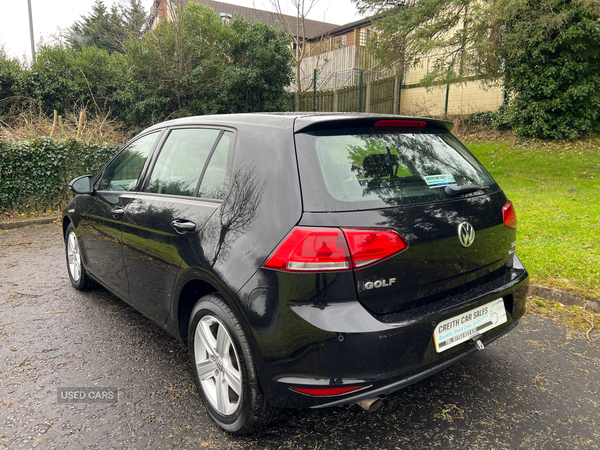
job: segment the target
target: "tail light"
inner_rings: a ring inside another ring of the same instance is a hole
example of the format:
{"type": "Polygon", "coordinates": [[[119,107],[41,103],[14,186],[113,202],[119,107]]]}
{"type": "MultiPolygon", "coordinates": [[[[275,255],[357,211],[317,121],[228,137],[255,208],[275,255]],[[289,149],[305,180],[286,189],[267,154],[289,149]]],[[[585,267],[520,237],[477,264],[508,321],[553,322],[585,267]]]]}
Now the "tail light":
{"type": "Polygon", "coordinates": [[[314,227],[295,227],[269,257],[263,267],[278,270],[291,272],[330,271],[344,271],[366,267],[388,258],[406,249],[409,245],[404,238],[394,230],[384,229],[338,228],[314,227]]]}
{"type": "Polygon", "coordinates": [[[295,227],[268,259],[264,266],[268,268],[286,271],[310,271],[351,270],[351,264],[348,247],[340,229],[336,228],[313,228],[295,227]]]}
{"type": "Polygon", "coordinates": [[[406,249],[408,244],[401,235],[392,230],[366,229],[345,229],[343,228],[350,250],[354,264],[353,268],[362,268],[374,264],[406,249]]]}
{"type": "Polygon", "coordinates": [[[503,221],[505,226],[513,229],[517,229],[517,218],[513,203],[509,200],[504,206],[502,210],[503,216],[503,221]]]}

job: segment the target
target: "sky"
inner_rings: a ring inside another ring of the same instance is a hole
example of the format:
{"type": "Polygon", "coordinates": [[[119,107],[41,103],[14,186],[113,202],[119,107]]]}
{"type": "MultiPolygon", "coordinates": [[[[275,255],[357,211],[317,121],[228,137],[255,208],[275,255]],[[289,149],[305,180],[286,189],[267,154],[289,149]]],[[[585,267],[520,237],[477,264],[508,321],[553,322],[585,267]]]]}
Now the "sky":
{"type": "MultiPolygon", "coordinates": [[[[52,35],[56,35],[60,29],[67,29],[83,15],[88,15],[91,11],[94,0],[31,0],[33,20],[34,38],[37,46],[41,41],[52,42],[52,35]]],[[[31,50],[27,0],[0,0],[0,44],[10,57],[15,57],[31,61],[31,50]]],[[[318,0],[307,17],[311,19],[341,25],[360,19],[355,7],[351,0],[318,0]]],[[[266,10],[273,10],[270,0],[220,0],[224,2],[266,10]]],[[[147,11],[152,5],[154,0],[141,0],[147,11]]],[[[290,4],[289,14],[294,15],[290,0],[280,0],[283,6],[290,4]]],[[[105,5],[109,6],[121,0],[104,0],[105,5]]]]}

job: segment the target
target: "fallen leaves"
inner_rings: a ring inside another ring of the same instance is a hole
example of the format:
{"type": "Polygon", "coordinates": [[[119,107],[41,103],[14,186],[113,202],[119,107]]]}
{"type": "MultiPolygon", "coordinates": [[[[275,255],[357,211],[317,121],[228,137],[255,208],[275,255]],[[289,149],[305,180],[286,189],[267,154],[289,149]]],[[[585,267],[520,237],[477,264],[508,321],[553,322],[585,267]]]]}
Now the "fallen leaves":
{"type": "Polygon", "coordinates": [[[547,374],[546,373],[542,373],[537,375],[534,380],[535,386],[538,391],[542,391],[546,390],[544,386],[545,384],[549,384],[549,381],[545,378],[547,374]]]}
{"type": "Polygon", "coordinates": [[[459,419],[464,419],[464,411],[455,404],[447,404],[442,408],[441,412],[435,413],[434,416],[441,419],[445,421],[452,422],[459,419]]]}

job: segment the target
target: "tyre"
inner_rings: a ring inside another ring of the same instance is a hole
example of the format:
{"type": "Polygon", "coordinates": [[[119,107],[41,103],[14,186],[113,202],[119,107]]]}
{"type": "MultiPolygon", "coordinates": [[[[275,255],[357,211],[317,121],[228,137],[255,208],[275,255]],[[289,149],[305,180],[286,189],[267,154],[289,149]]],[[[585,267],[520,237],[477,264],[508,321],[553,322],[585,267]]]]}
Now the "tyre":
{"type": "Polygon", "coordinates": [[[234,434],[244,434],[252,432],[269,422],[276,415],[276,410],[269,405],[265,398],[259,382],[257,372],[248,342],[240,323],[233,312],[220,296],[208,295],[201,298],[192,311],[190,318],[188,340],[190,358],[193,368],[195,381],[201,398],[213,420],[223,429],[234,434]]]}
{"type": "Polygon", "coordinates": [[[94,288],[97,284],[94,280],[90,278],[85,269],[82,262],[80,247],[73,225],[69,223],[65,236],[66,261],[69,277],[74,288],[80,290],[86,290],[94,288]]]}

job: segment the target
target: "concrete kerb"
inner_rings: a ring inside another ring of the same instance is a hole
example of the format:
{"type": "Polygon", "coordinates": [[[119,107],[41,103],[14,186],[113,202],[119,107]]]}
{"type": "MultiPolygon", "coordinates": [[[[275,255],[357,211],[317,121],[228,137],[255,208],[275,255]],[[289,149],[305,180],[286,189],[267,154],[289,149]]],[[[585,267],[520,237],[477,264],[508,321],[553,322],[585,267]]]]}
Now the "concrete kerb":
{"type": "MultiPolygon", "coordinates": [[[[595,312],[600,313],[600,299],[589,299],[575,295],[565,291],[538,285],[531,284],[529,290],[529,295],[560,303],[567,305],[572,305],[585,306],[586,309],[595,312]]],[[[0,222],[0,230],[8,230],[33,225],[38,225],[49,224],[61,219],[58,215],[52,217],[37,218],[18,221],[14,221],[0,222]]]]}
{"type": "Polygon", "coordinates": [[[600,300],[596,299],[589,299],[572,294],[568,292],[556,289],[538,285],[530,285],[529,290],[529,295],[556,302],[566,305],[573,305],[584,306],[586,310],[589,310],[600,314],[600,300]]]}
{"type": "Polygon", "coordinates": [[[52,216],[50,217],[36,218],[17,221],[12,221],[0,222],[0,230],[7,230],[19,228],[34,225],[40,225],[49,224],[54,222],[60,220],[60,216],[52,216]]]}

